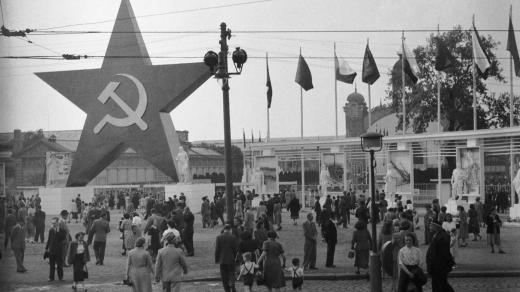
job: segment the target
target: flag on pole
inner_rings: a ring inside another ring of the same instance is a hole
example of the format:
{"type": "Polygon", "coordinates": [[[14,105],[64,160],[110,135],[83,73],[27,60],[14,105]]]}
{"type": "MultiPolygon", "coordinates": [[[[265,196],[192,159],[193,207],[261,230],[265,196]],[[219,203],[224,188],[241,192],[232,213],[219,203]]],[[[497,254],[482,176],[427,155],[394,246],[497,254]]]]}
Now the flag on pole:
{"type": "Polygon", "coordinates": [[[477,30],[473,21],[472,40],[473,60],[480,74],[483,79],[487,79],[488,71],[491,67],[488,56],[483,49],[481,41],[477,30]]]}
{"type": "Polygon", "coordinates": [[[296,73],[295,82],[297,83],[306,91],[307,91],[313,88],[312,80],[312,76],[309,68],[305,60],[301,54],[299,56],[297,71],[296,73]]]}
{"type": "Polygon", "coordinates": [[[380,76],[377,66],[367,43],[367,44],[364,56],[362,72],[362,81],[371,85],[377,80],[380,76]]]}
{"type": "Polygon", "coordinates": [[[509,23],[508,34],[507,45],[507,49],[510,53],[513,59],[515,75],[520,78],[520,59],[517,46],[516,44],[515,35],[512,22],[512,16],[510,11],[509,23]]]}
{"type": "Polygon", "coordinates": [[[246,149],[246,138],[244,128],[243,131],[243,148],[246,149]]]}
{"type": "Polygon", "coordinates": [[[337,81],[339,81],[350,84],[353,84],[355,78],[357,74],[349,65],[343,58],[337,56],[335,51],[334,53],[335,63],[335,77],[337,81]]]}
{"type": "Polygon", "coordinates": [[[268,106],[266,107],[270,108],[271,107],[272,97],[272,87],[271,83],[269,70],[268,59],[267,52],[266,54],[266,61],[267,79],[266,83],[267,89],[267,102],[268,106]]]}
{"type": "Polygon", "coordinates": [[[410,51],[405,42],[403,38],[403,55],[405,67],[404,69],[405,73],[409,76],[413,83],[416,84],[418,80],[418,76],[419,68],[416,61],[414,54],[410,51]]]}
{"type": "Polygon", "coordinates": [[[442,40],[438,37],[437,40],[437,52],[435,62],[435,69],[438,71],[442,71],[447,72],[447,71],[455,66],[455,59],[451,54],[446,46],[442,40]]]}

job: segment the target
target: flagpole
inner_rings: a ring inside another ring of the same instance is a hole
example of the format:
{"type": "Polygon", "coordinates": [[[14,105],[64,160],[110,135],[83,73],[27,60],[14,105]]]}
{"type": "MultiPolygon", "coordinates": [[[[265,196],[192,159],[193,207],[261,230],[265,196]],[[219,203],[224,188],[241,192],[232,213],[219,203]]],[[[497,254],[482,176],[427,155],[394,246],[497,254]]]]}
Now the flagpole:
{"type": "MultiPolygon", "coordinates": [[[[512,127],[514,126],[513,115],[514,110],[513,106],[514,106],[513,102],[514,98],[513,85],[513,58],[511,50],[510,52],[510,100],[509,113],[510,121],[509,126],[512,127]]],[[[512,4],[510,7],[510,20],[512,23],[512,4]]],[[[513,33],[514,35],[514,31],[513,29],[513,33]]]]}
{"type": "MultiPolygon", "coordinates": [[[[268,98],[267,111],[267,142],[270,142],[270,107],[269,100],[268,98]]],[[[266,51],[266,62],[267,74],[269,83],[270,83],[270,79],[268,69],[268,54],[266,51]]],[[[272,96],[271,97],[272,99],[272,96]]]]}
{"type": "MultiPolygon", "coordinates": [[[[477,129],[477,121],[476,116],[477,112],[476,107],[477,106],[476,101],[476,79],[475,56],[475,48],[472,48],[473,56],[472,76],[473,78],[473,130],[476,131],[477,129]]],[[[474,22],[474,14],[472,20],[473,25],[473,29],[475,29],[474,22]]],[[[474,33],[473,32],[472,37],[474,36],[474,33]]]]}
{"type": "Polygon", "coordinates": [[[337,91],[337,85],[336,70],[338,70],[338,68],[336,68],[336,44],[334,41],[334,57],[335,55],[334,64],[334,74],[335,92],[335,131],[336,139],[338,136],[338,110],[337,91]]]}
{"type": "Polygon", "coordinates": [[[407,134],[406,133],[406,112],[405,85],[405,73],[404,69],[405,65],[405,60],[404,41],[404,29],[402,32],[402,50],[401,54],[402,66],[401,70],[402,78],[402,96],[403,122],[403,135],[407,134]]]}
{"type": "Polygon", "coordinates": [[[370,84],[367,83],[368,87],[368,128],[370,128],[372,124],[371,113],[371,88],[370,84]]]}
{"type": "MultiPolygon", "coordinates": [[[[303,206],[305,206],[305,193],[304,186],[305,188],[305,183],[304,170],[305,172],[304,165],[303,146],[301,149],[301,176],[302,188],[301,192],[302,202],[303,206]]],[[[303,142],[303,90],[301,85],[300,88],[300,95],[301,115],[301,139],[303,142]]],[[[301,46],[300,48],[300,57],[301,55],[301,46]]]]}
{"type": "MultiPolygon", "coordinates": [[[[438,133],[442,132],[441,131],[441,74],[439,70],[437,73],[437,97],[438,101],[437,106],[437,120],[438,118],[437,129],[438,133]]],[[[438,35],[437,33],[438,38],[440,38],[440,34],[439,23],[438,26],[438,35]]]]}

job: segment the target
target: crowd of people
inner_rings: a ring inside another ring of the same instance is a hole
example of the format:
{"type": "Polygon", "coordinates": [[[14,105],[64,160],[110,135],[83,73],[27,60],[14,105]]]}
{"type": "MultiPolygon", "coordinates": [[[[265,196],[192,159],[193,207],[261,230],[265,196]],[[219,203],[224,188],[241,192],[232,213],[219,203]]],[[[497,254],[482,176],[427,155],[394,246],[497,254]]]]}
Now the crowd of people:
{"type": "MultiPolygon", "coordinates": [[[[481,228],[486,228],[488,243],[492,253],[505,253],[501,246],[500,234],[501,220],[495,206],[482,204],[479,198],[466,209],[458,205],[457,214],[447,213],[446,207],[441,207],[437,198],[428,204],[423,218],[424,245],[429,245],[425,263],[420,248],[419,217],[411,201],[405,201],[398,195],[388,198],[384,192],[376,192],[375,200],[351,190],[338,196],[316,197],[312,211],[307,213],[301,228],[304,242],[301,258],[295,257],[290,260],[291,266],[287,268],[283,245],[278,234],[282,231],[282,211],[286,209],[294,225],[298,225],[302,206],[294,191],[270,195],[259,195],[249,191],[235,193],[233,200],[234,218],[232,222],[223,220],[226,209],[226,196],[216,192],[211,201],[207,196],[202,198],[200,211],[203,228],[222,228],[215,241],[215,263],[219,264],[224,291],[236,291],[235,282],[242,279],[246,291],[251,291],[255,282],[275,291],[283,290],[286,286],[285,277],[290,276],[293,290],[302,290],[304,270],[317,270],[317,246],[321,240],[326,246],[325,268],[333,268],[339,228],[348,229],[353,226],[349,255],[352,259],[357,275],[364,269],[368,275],[370,253],[375,243],[381,255],[386,272],[392,276],[394,291],[408,291],[411,285],[420,292],[425,282],[424,269],[432,276],[432,291],[452,291],[447,281],[448,272],[457,268],[458,249],[468,246],[470,241],[482,241],[481,228]],[[372,222],[381,223],[376,244],[367,226],[372,222]],[[252,206],[256,199],[258,205],[252,206]]],[[[162,282],[164,291],[179,291],[182,275],[189,271],[186,257],[195,256],[193,241],[195,217],[186,203],[186,196],[182,193],[167,200],[156,194],[110,193],[94,196],[93,202],[85,203],[79,194],[72,200],[74,207],[52,218],[44,251],[44,257],[49,259],[49,282],[64,279],[63,268],[71,267],[73,274],[73,289],[77,290],[80,284],[86,292],[84,283],[88,276],[87,262],[91,260],[89,249],[93,251],[96,265],[103,265],[113,209],[120,209],[122,215],[117,226],[121,241],[121,255],[127,257],[124,279],[136,291],[152,291],[152,281],[162,282]],[[80,222],[85,230],[71,234],[69,224],[75,220],[80,222]],[[119,198],[111,205],[111,197],[119,198]]],[[[37,195],[25,199],[23,195],[8,204],[4,227],[5,233],[4,249],[10,245],[16,260],[16,272],[25,273],[24,254],[27,243],[45,243],[45,213],[41,207],[41,198],[37,195]]]]}

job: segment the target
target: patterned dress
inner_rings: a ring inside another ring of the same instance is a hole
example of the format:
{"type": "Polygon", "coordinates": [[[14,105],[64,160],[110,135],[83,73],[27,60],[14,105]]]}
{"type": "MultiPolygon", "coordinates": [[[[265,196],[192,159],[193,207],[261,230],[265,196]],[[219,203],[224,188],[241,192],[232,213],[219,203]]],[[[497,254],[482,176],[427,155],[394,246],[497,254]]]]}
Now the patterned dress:
{"type": "Polygon", "coordinates": [[[265,284],[268,288],[278,288],[285,287],[285,279],[281,264],[280,257],[284,252],[283,248],[281,244],[275,241],[268,240],[263,243],[262,250],[266,252],[266,255],[263,267],[263,272],[265,284]]]}

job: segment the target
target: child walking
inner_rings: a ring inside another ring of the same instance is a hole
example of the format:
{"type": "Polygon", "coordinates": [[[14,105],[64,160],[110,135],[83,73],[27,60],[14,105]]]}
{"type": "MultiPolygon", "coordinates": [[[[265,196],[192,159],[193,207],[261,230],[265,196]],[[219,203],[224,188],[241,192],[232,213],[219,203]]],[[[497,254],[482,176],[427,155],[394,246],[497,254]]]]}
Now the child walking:
{"type": "Polygon", "coordinates": [[[303,281],[304,271],[302,267],[300,265],[300,260],[297,258],[293,258],[292,261],[292,267],[286,268],[286,271],[290,272],[291,274],[293,291],[302,291],[303,281]]]}
{"type": "Polygon", "coordinates": [[[243,258],[244,262],[241,266],[240,269],[240,273],[237,279],[238,280],[240,280],[241,276],[243,278],[244,290],[246,292],[251,292],[254,281],[255,273],[255,269],[259,268],[258,267],[255,263],[251,261],[252,255],[250,252],[247,252],[243,254],[243,258]]]}
{"type": "Polygon", "coordinates": [[[453,269],[457,268],[456,261],[456,260],[458,253],[458,246],[457,231],[456,229],[452,229],[450,232],[450,252],[452,256],[455,263],[455,264],[453,267],[453,269]]]}

